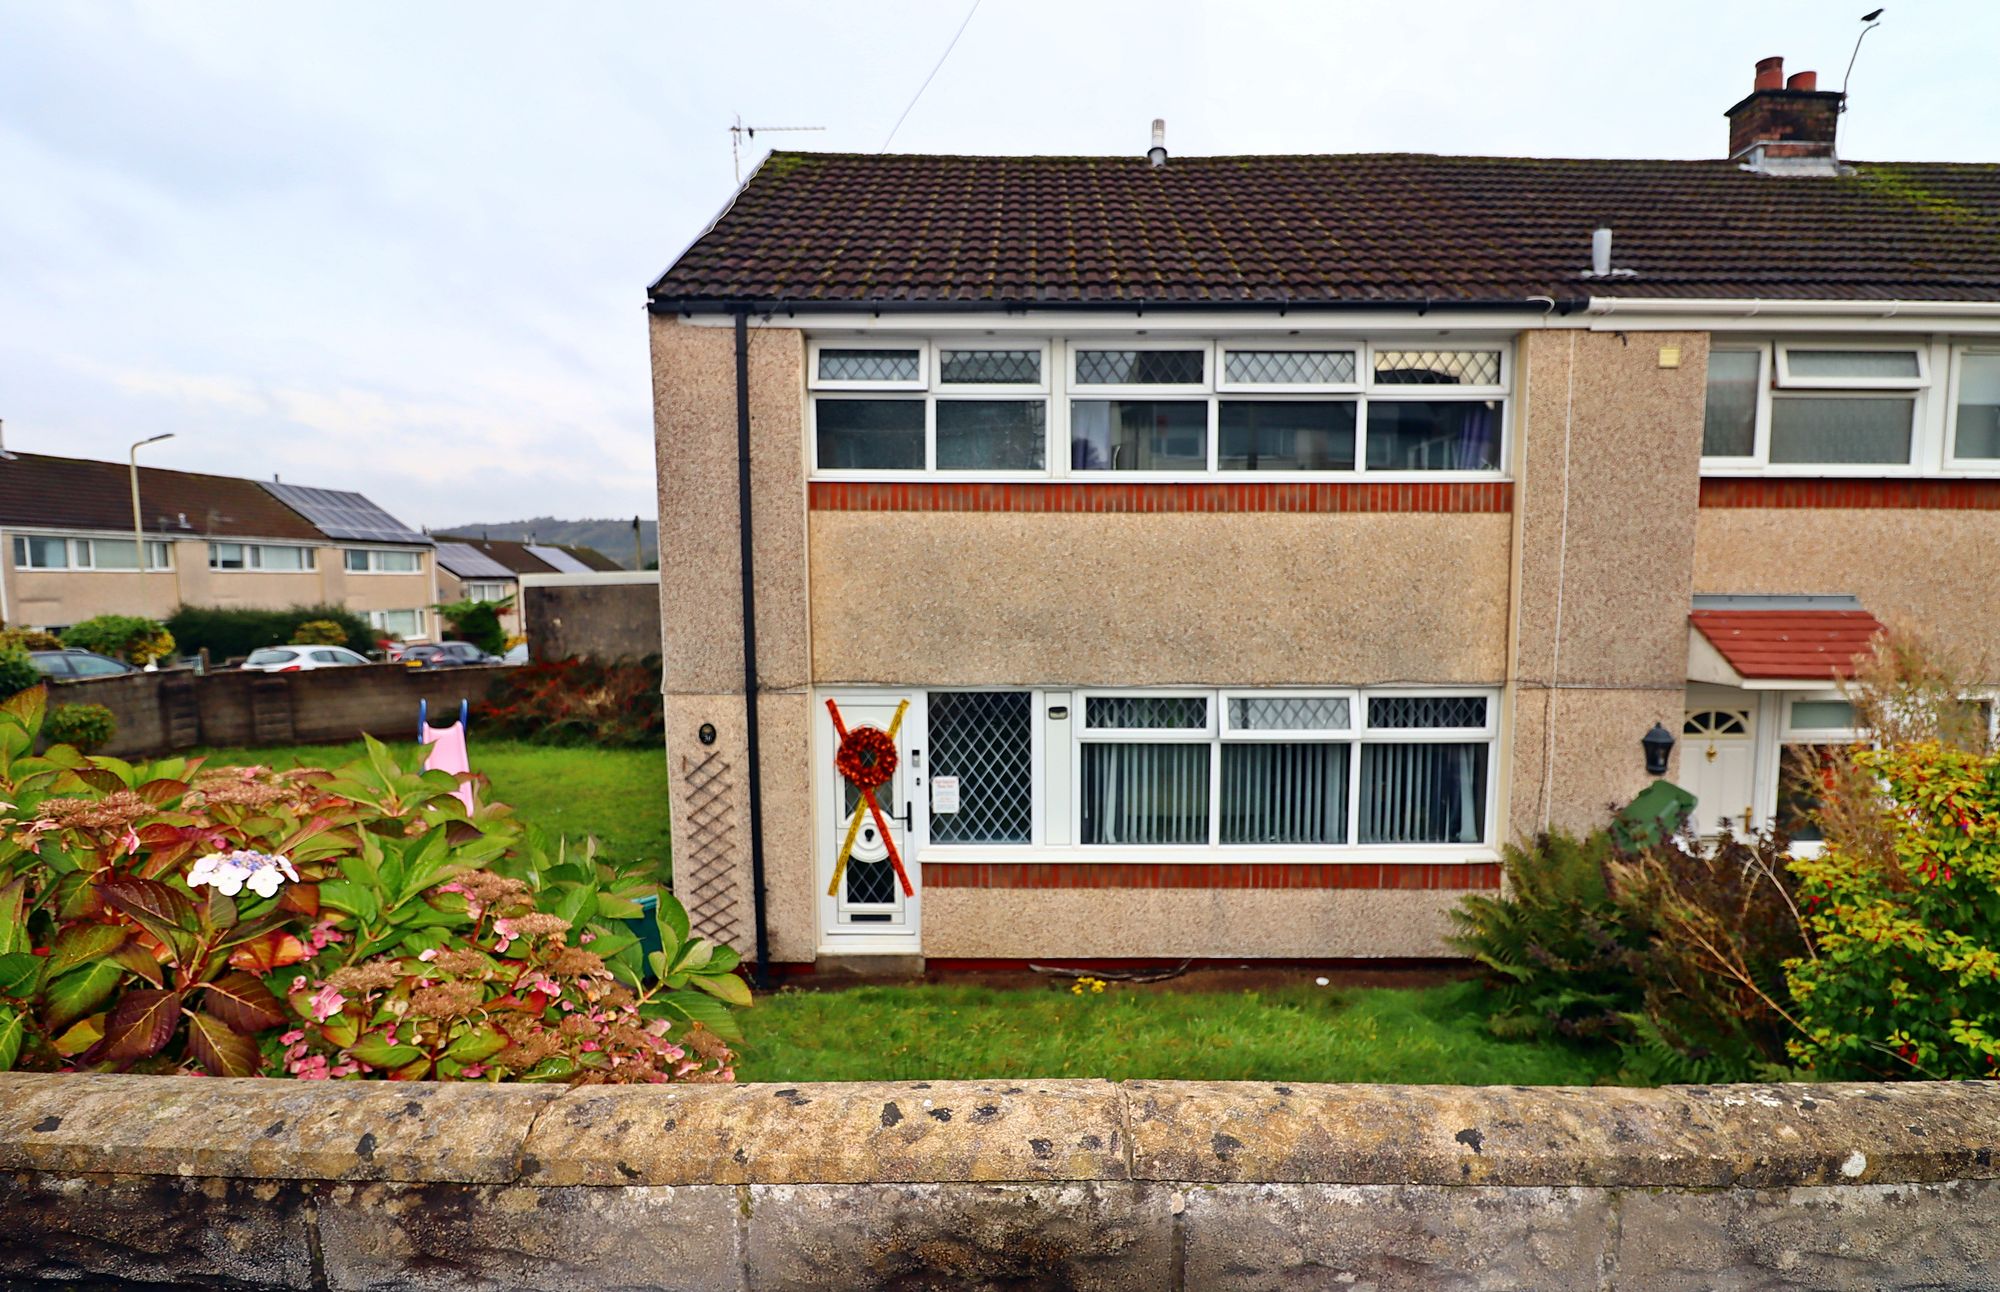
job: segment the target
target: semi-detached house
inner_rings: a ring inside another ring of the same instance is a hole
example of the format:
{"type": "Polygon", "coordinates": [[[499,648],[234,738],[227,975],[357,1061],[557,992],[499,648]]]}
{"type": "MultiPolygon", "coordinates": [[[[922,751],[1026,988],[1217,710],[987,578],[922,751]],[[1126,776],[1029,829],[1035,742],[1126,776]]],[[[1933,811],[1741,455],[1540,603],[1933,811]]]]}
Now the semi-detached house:
{"type": "Polygon", "coordinates": [[[1834,143],[1842,99],[1770,60],[1729,116],[1729,148],[1713,160],[1565,160],[1417,155],[1008,157],[773,154],[651,290],[676,883],[701,921],[780,964],[870,955],[990,962],[1189,957],[1418,957],[1442,954],[1447,911],[1465,892],[1499,885],[1498,848],[1547,827],[1591,828],[1652,780],[1641,739],[1658,724],[1677,740],[1666,774],[1698,794],[1701,821],[1761,824],[1789,813],[1785,771],[1850,731],[1837,680],[1881,623],[1905,623],[1988,659],[2000,630],[2000,167],[1840,161],[1834,143]],[[894,728],[895,769],[869,809],[836,762],[845,729],[894,728]]]}

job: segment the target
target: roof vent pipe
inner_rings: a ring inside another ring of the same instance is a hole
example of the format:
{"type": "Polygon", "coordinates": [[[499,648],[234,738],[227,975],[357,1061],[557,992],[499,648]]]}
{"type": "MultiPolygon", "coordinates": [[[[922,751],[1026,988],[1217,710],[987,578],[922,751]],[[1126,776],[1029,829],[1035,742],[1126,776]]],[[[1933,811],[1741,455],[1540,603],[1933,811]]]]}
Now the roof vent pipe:
{"type": "Polygon", "coordinates": [[[1166,164],[1167,152],[1165,145],[1165,126],[1164,119],[1154,119],[1152,126],[1152,144],[1147,154],[1151,167],[1160,168],[1166,164]]]}
{"type": "Polygon", "coordinates": [[[1613,230],[1607,226],[1599,226],[1592,234],[1592,276],[1597,277],[1607,277],[1611,274],[1613,230]]]}

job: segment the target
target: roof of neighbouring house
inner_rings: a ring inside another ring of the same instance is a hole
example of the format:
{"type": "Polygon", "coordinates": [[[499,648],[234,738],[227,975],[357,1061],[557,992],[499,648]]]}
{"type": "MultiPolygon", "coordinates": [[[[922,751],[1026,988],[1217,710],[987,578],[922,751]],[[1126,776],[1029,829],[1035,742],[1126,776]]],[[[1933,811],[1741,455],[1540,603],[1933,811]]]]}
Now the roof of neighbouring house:
{"type": "Polygon", "coordinates": [[[773,152],[709,228],[650,289],[656,310],[702,310],[742,301],[763,307],[1200,305],[1513,304],[1544,295],[1566,304],[1595,296],[2000,300],[2000,164],[1855,163],[1849,176],[1772,177],[1720,160],[1576,160],[1388,154],[1174,157],[1156,169],[1142,157],[999,157],[773,152]],[[1614,229],[1614,266],[1638,271],[1612,280],[1586,279],[1594,227],[1614,229]]]}
{"type": "Polygon", "coordinates": [[[437,534],[432,536],[439,544],[438,564],[462,578],[511,577],[520,574],[574,572],[539,553],[546,552],[572,560],[582,571],[617,571],[624,567],[590,547],[578,545],[549,545],[454,534],[437,534]],[[500,572],[460,570],[453,562],[463,559],[462,551],[500,566],[500,572]]]}
{"type": "MultiPolygon", "coordinates": [[[[312,522],[268,491],[258,480],[140,466],[138,471],[143,523],[149,535],[192,538],[211,535],[319,541],[326,537],[312,522]]],[[[107,530],[130,536],[133,518],[129,464],[18,452],[0,463],[0,525],[62,529],[107,530]]]]}
{"type": "Polygon", "coordinates": [[[1697,609],[1691,613],[1690,622],[1741,678],[1748,680],[1791,680],[1847,678],[1853,675],[1855,657],[1866,654],[1883,626],[1869,611],[1858,609],[1697,609]]]}

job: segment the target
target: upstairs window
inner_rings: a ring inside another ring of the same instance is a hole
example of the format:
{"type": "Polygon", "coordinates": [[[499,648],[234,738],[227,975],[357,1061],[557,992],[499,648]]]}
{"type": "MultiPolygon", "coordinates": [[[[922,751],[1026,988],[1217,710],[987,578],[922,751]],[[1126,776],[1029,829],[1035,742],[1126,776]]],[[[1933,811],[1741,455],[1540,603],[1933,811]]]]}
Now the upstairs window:
{"type": "MultiPolygon", "coordinates": [[[[137,571],[135,540],[128,538],[71,538],[17,535],[13,539],[14,566],[21,570],[137,571]]],[[[171,548],[168,542],[147,540],[145,544],[146,568],[152,571],[171,570],[171,548]]]]}
{"type": "Polygon", "coordinates": [[[824,473],[878,474],[979,472],[1007,475],[1039,473],[1045,469],[1047,445],[1046,347],[1039,343],[988,342],[963,344],[819,343],[813,348],[813,433],[815,470],[824,473]]]}
{"type": "Polygon", "coordinates": [[[301,572],[315,569],[314,549],[302,546],[210,541],[209,546],[209,565],[212,570],[234,571],[301,572]]]}
{"type": "Polygon", "coordinates": [[[344,556],[345,569],[351,573],[379,573],[412,574],[421,572],[421,558],[418,552],[406,550],[382,549],[346,549],[344,556]]]}

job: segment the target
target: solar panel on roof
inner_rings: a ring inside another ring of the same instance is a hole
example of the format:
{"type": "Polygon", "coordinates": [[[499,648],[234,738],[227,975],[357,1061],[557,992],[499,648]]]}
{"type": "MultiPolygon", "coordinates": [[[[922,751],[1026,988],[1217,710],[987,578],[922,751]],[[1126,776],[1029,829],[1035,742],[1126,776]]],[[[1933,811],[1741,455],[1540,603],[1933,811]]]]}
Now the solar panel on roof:
{"type": "Polygon", "coordinates": [[[512,570],[470,544],[451,542],[439,542],[436,549],[436,558],[438,565],[462,579],[481,579],[488,578],[511,579],[515,576],[512,570]]]}
{"type": "Polygon", "coordinates": [[[424,543],[429,541],[423,534],[411,529],[358,492],[334,490],[272,482],[259,482],[266,491],[297,512],[331,538],[406,543],[424,543]]]}
{"type": "Polygon", "coordinates": [[[590,573],[591,568],[570,554],[556,547],[528,544],[526,550],[549,565],[558,572],[569,573],[590,573]]]}

